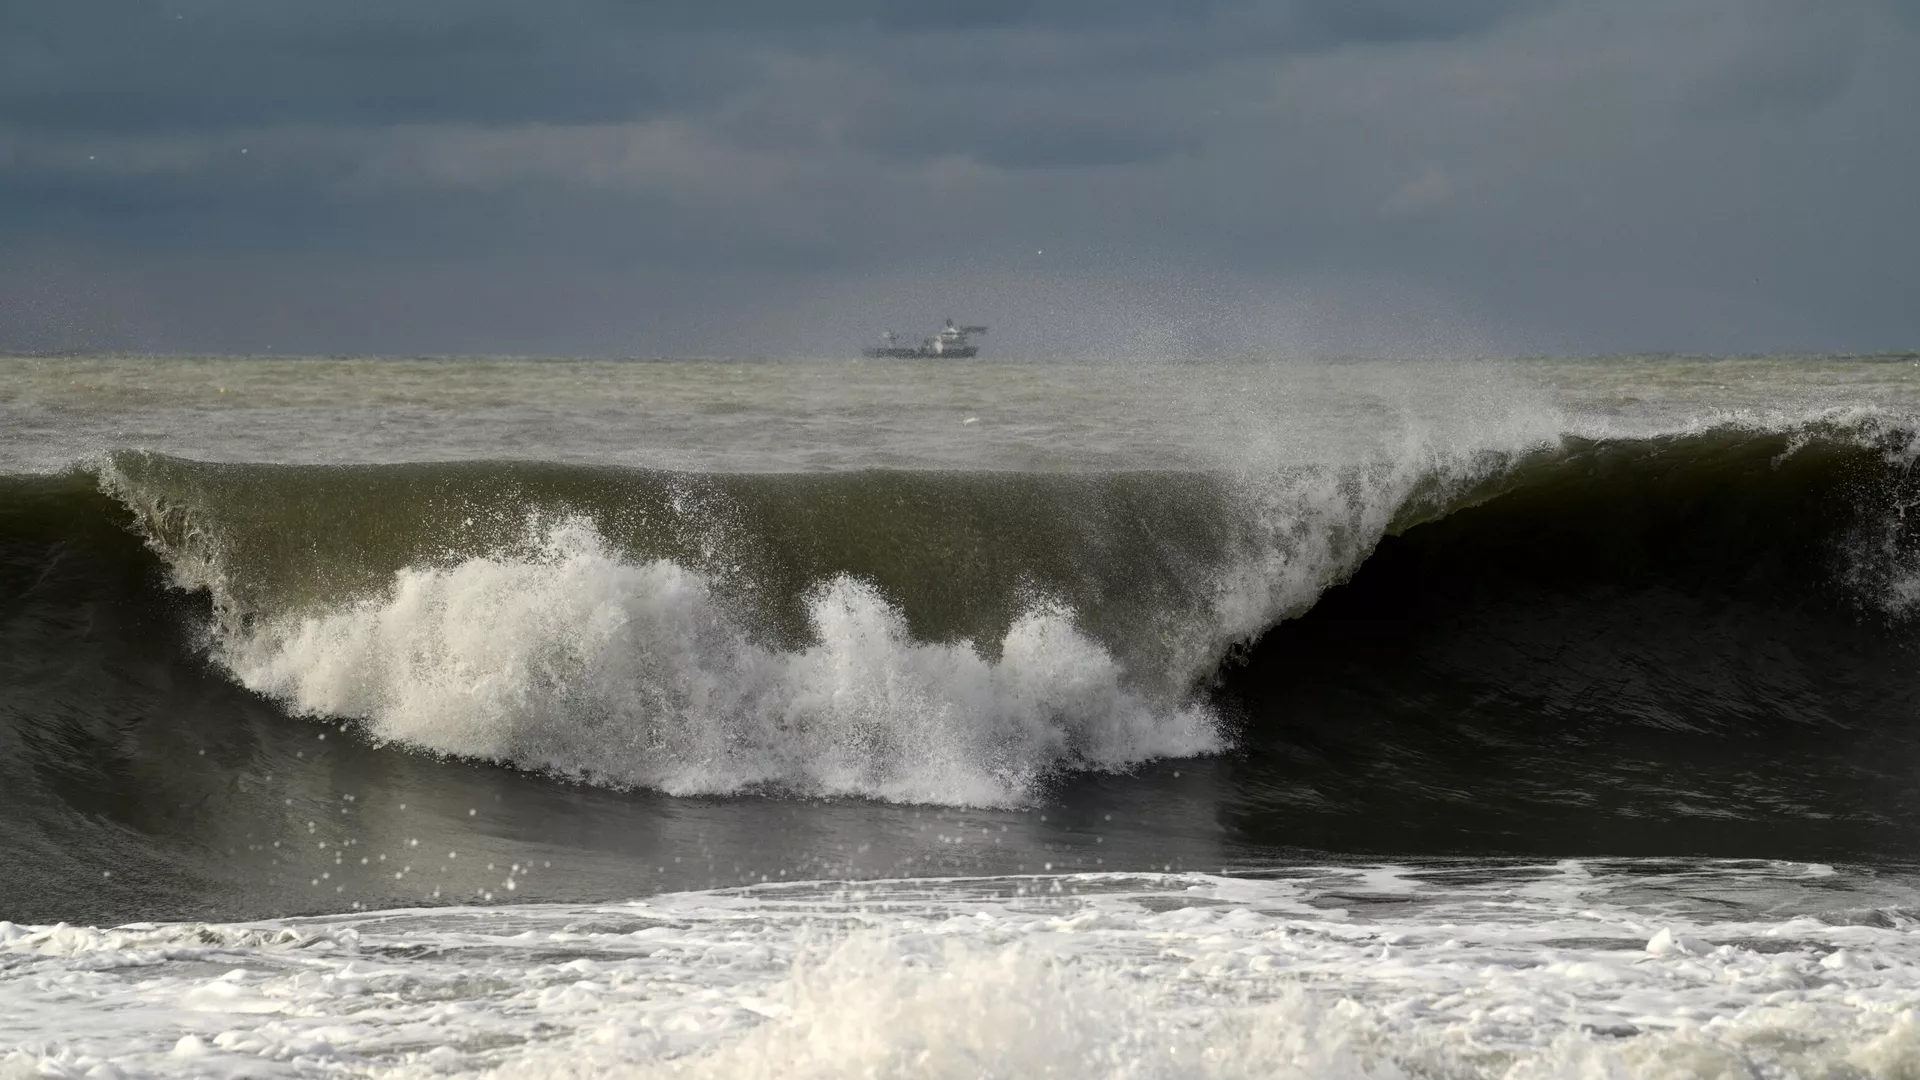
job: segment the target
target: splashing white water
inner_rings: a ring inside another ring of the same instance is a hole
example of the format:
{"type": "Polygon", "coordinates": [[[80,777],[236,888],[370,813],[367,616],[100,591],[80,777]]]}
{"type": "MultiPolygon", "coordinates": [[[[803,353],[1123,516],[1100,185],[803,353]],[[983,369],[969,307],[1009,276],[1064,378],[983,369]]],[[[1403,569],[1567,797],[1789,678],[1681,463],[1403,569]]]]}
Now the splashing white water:
{"type": "Polygon", "coordinates": [[[1277,879],[1118,874],[796,885],[662,896],[621,904],[423,910],[222,925],[140,924],[113,929],[0,926],[0,1076],[455,1076],[561,1080],[607,1077],[813,1077],[1304,1078],[1797,1077],[1910,1080],[1920,1049],[1920,957],[1909,912],[1877,906],[1911,891],[1912,880],[1807,865],[1670,861],[1541,866],[1287,867],[1277,879]]]}
{"type": "Polygon", "coordinates": [[[893,801],[1007,806],[1027,801],[1046,775],[1063,768],[1120,769],[1155,757],[1204,754],[1222,747],[1214,718],[1200,706],[1160,706],[1126,687],[1119,664],[1075,628],[1070,612],[1042,604],[1013,622],[992,661],[971,644],[912,641],[900,612],[864,582],[840,576],[809,598],[815,644],[787,652],[754,641],[702,576],[666,559],[634,564],[614,555],[590,523],[572,519],[550,530],[531,554],[472,558],[452,567],[402,570],[387,593],[318,614],[270,617],[219,636],[214,655],[246,685],[307,714],[361,718],[372,736],[419,748],[676,793],[727,793],[761,785],[804,794],[863,795],[893,801]]]}

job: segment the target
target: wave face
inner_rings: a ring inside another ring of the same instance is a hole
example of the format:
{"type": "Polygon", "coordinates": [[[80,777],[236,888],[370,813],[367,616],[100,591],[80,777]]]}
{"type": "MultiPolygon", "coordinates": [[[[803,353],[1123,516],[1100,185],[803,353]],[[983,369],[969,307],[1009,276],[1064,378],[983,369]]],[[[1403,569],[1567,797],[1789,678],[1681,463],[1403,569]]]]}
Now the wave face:
{"type": "Polygon", "coordinates": [[[520,465],[468,465],[349,469],[219,466],[124,454],[102,467],[102,484],[128,507],[175,583],[212,599],[205,649],[241,683],[305,714],[355,718],[374,739],[672,793],[730,793],[764,786],[806,795],[855,794],[901,801],[1004,805],[1027,801],[1043,779],[1064,769],[1119,769],[1151,758],[1209,753],[1223,747],[1211,712],[1167,679],[1169,656],[1209,604],[1203,567],[1220,563],[1233,542],[1225,494],[1203,478],[876,474],[829,477],[704,476],[520,465]]]}
{"type": "Polygon", "coordinates": [[[1250,496],[1234,479],[1202,474],[1134,473],[1083,475],[905,472],[816,475],[706,475],[505,463],[340,468],[210,464],[124,453],[99,466],[100,486],[124,506],[176,585],[211,599],[204,650],[239,682],[305,715],[353,718],[373,739],[613,784],[710,795],[757,789],[981,806],[1026,804],[1052,776],[1223,750],[1218,717],[1193,691],[1232,642],[1311,598],[1363,553],[1417,488],[1434,488],[1438,476],[1409,469],[1295,471],[1250,496]]]}
{"type": "MultiPolygon", "coordinates": [[[[1831,722],[1909,708],[1905,620],[1920,596],[1920,560],[1907,527],[1912,432],[1884,419],[1852,419],[1446,455],[1421,451],[1371,468],[1282,470],[1272,475],[881,472],[819,475],[709,475],[518,463],[333,467],[212,464],[125,452],[63,477],[10,479],[8,573],[26,584],[8,624],[23,657],[65,605],[37,606],[50,581],[85,578],[91,610],[129,621],[111,647],[132,656],[206,656],[231,679],[297,715],[345,719],[372,741],[676,795],[767,791],[979,806],[1027,805],[1063,775],[1238,750],[1283,767],[1243,812],[1256,818],[1323,799],[1345,808],[1382,790],[1471,789],[1474,770],[1494,767],[1475,740],[1573,756],[1608,730],[1716,732],[1831,722]],[[1308,765],[1358,754],[1381,760],[1331,781],[1308,765]]],[[[10,673],[10,685],[31,685],[31,658],[10,673]]]]}
{"type": "Polygon", "coordinates": [[[1382,539],[1363,566],[1301,617],[1276,626],[1227,675],[1248,761],[1231,814],[1250,839],[1343,850],[1590,849],[1651,852],[1912,852],[1920,809],[1911,774],[1920,757],[1920,662],[1913,622],[1920,553],[1911,510],[1920,496],[1910,429],[1875,422],[1759,431],[1724,429],[1625,443],[1574,441],[1507,474],[1495,495],[1382,539]]]}

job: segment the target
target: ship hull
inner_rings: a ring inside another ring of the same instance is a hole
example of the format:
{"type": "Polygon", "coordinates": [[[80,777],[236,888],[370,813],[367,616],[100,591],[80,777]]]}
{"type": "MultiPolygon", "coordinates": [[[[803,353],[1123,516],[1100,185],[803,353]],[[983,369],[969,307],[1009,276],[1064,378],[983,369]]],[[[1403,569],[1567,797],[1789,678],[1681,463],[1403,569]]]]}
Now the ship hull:
{"type": "Polygon", "coordinates": [[[882,347],[865,349],[862,354],[865,358],[874,359],[886,358],[923,359],[971,358],[977,356],[979,351],[978,346],[966,346],[938,351],[924,348],[882,347]]]}

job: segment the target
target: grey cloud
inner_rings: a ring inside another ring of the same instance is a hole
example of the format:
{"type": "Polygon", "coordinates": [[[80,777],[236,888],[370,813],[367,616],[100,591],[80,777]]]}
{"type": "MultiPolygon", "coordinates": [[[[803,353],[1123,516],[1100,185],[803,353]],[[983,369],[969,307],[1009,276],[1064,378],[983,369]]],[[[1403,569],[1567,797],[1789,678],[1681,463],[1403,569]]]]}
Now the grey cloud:
{"type": "Polygon", "coordinates": [[[1094,66],[1205,63],[1229,49],[1315,50],[1355,41],[1408,40],[1484,28],[1518,8],[1521,0],[1473,0],[1450,6],[1401,0],[1303,0],[1267,4],[1213,0],[1177,6],[1126,0],[995,0],[988,2],[849,0],[828,3],[563,0],[534,4],[494,0],[345,0],[321,5],[283,0],[78,0],[10,6],[0,44],[0,123],[58,131],[199,130],[279,124],[606,122],[642,119],[726,94],[732,66],[768,46],[800,54],[843,55],[881,70],[906,60],[928,78],[959,84],[998,73],[1044,76],[1094,66]],[[1030,45],[1049,36],[1068,40],[1036,56],[1030,45]]]}
{"type": "MultiPolygon", "coordinates": [[[[36,265],[63,265],[58,281],[102,281],[90,310],[140,344],[484,351],[756,351],[772,332],[800,351],[844,350],[850,329],[967,311],[996,325],[996,349],[1252,351],[1261,341],[1322,349],[1504,349],[1860,347],[1920,338],[1910,251],[1920,239],[1905,180],[1920,164],[1910,104],[1920,93],[1918,26],[1870,0],[1814,8],[1781,0],[1623,0],[1609,4],[1295,0],[1289,3],[691,4],[558,3],[250,8],[199,0],[219,31],[163,73],[159,55],[107,63],[158,26],[138,21],[60,78],[0,72],[0,276],[32,280],[36,265]],[[293,315],[233,308],[265,285],[316,298],[293,315]],[[22,93],[52,104],[35,120],[17,117],[22,93]],[[89,76],[107,89],[84,110],[74,103],[89,76]],[[154,98],[148,113],[113,104],[135,92],[154,98]]],[[[41,12],[34,40],[71,55],[98,43],[41,12]]],[[[0,345],[26,324],[0,299],[0,345]]]]}
{"type": "Polygon", "coordinates": [[[0,39],[0,117],[17,126],[73,131],[203,130],[274,123],[384,123],[444,119],[585,121],[629,117],[673,101],[630,40],[596,33],[589,6],[565,1],[539,5],[424,3],[392,5],[356,0],[314,5],[268,0],[256,4],[214,0],[165,5],[125,0],[83,0],[69,4],[17,5],[9,11],[8,33],[0,39]]]}
{"type": "Polygon", "coordinates": [[[1309,0],[1301,5],[1303,22],[1318,29],[1327,41],[1395,44],[1432,40],[1447,40],[1486,29],[1525,10],[1544,6],[1524,0],[1456,0],[1450,3],[1436,3],[1425,0],[1309,0]]]}
{"type": "Polygon", "coordinates": [[[1857,0],[1839,0],[1816,11],[1789,0],[1757,0],[1743,7],[1735,32],[1730,34],[1717,89],[1722,100],[1732,108],[1817,109],[1844,93],[1853,77],[1864,43],[1869,7],[1857,0]]]}

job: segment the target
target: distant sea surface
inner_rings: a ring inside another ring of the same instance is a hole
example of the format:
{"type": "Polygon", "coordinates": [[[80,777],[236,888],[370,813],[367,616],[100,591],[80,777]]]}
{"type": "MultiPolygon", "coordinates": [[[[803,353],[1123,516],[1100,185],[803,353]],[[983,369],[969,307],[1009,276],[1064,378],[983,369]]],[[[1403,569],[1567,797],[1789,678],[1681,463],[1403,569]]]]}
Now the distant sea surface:
{"type": "Polygon", "coordinates": [[[111,357],[0,359],[0,1076],[193,1076],[1843,1076],[1920,1076],[1920,552],[1920,356],[1656,357],[1508,360],[1152,363],[111,357]]]}

